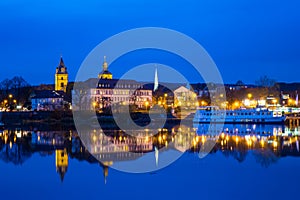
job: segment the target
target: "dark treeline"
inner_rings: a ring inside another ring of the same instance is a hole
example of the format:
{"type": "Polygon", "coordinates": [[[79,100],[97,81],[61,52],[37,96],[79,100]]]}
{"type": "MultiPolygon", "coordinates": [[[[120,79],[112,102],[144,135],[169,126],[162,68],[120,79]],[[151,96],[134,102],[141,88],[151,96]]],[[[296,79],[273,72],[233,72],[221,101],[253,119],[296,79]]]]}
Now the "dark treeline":
{"type": "Polygon", "coordinates": [[[38,86],[31,86],[23,77],[19,76],[16,76],[10,79],[7,78],[0,82],[0,103],[3,103],[5,99],[6,100],[10,103],[16,102],[16,104],[21,105],[25,107],[27,107],[27,105],[30,105],[30,98],[34,90],[54,90],[54,85],[52,84],[42,84],[38,86]]]}
{"type": "Polygon", "coordinates": [[[32,88],[28,82],[24,80],[21,76],[16,76],[10,79],[4,79],[4,80],[0,82],[0,99],[1,103],[4,99],[9,99],[10,97],[17,101],[19,103],[24,104],[27,102],[31,92],[32,92],[32,88]]]}

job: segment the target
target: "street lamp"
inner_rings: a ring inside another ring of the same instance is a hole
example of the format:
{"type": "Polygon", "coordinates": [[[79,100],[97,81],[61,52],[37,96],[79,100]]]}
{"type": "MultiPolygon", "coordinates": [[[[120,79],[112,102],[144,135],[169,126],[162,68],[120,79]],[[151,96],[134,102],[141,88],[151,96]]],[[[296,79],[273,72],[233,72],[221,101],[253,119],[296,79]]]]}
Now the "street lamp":
{"type": "Polygon", "coordinates": [[[251,99],[253,95],[250,93],[248,93],[247,96],[250,100],[251,99]]]}
{"type": "Polygon", "coordinates": [[[147,100],[145,103],[146,109],[146,111],[149,104],[149,102],[147,100]]]}

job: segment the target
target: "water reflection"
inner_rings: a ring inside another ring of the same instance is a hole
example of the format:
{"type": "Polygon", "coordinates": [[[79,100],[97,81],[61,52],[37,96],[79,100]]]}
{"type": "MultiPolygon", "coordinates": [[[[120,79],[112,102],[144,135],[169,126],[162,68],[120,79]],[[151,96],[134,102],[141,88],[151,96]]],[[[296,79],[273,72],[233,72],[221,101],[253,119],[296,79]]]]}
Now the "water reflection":
{"type": "Polygon", "coordinates": [[[88,143],[83,144],[75,130],[59,131],[45,131],[15,128],[0,130],[0,159],[6,163],[11,163],[15,165],[20,165],[27,161],[33,154],[37,153],[41,156],[55,155],[55,168],[62,182],[68,170],[69,158],[73,158],[91,163],[99,164],[103,169],[103,173],[105,180],[108,175],[108,167],[118,163],[131,162],[141,159],[148,153],[153,153],[153,165],[157,166],[160,161],[160,152],[176,151],[181,152],[197,153],[212,141],[216,142],[210,154],[221,152],[224,156],[233,158],[240,162],[244,161],[249,153],[253,154],[257,163],[265,167],[277,162],[280,158],[288,156],[300,156],[299,147],[299,127],[290,127],[278,125],[234,125],[226,124],[220,134],[216,134],[219,129],[208,128],[207,124],[195,128],[191,128],[183,126],[167,129],[151,130],[145,130],[135,134],[135,137],[127,134],[123,131],[117,130],[105,130],[107,131],[94,130],[86,135],[88,143]]]}

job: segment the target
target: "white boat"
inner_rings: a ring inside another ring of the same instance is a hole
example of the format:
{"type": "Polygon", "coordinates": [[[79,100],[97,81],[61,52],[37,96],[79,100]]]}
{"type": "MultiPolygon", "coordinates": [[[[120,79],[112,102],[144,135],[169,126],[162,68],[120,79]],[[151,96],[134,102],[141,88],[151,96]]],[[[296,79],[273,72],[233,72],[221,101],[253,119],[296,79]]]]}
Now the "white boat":
{"type": "Polygon", "coordinates": [[[245,123],[283,123],[285,120],[285,116],[279,111],[273,111],[266,108],[243,109],[231,110],[222,110],[215,106],[209,106],[205,107],[199,107],[196,112],[193,121],[193,123],[245,123]]]}
{"type": "Polygon", "coordinates": [[[222,126],[217,126],[220,124],[213,124],[205,123],[203,124],[194,124],[194,128],[196,128],[196,133],[199,135],[205,134],[208,135],[219,135],[222,133],[230,135],[260,135],[265,136],[280,135],[284,135],[286,131],[284,125],[282,124],[255,124],[237,123],[225,124],[222,126]]]}

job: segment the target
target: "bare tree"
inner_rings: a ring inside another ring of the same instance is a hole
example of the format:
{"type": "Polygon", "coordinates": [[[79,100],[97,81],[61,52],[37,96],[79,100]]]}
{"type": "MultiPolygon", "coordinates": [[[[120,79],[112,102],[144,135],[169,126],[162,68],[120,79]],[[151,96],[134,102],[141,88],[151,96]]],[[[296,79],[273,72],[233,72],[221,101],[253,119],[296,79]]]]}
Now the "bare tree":
{"type": "Polygon", "coordinates": [[[18,88],[30,86],[29,85],[21,76],[16,76],[11,79],[12,85],[12,87],[16,89],[18,88]]]}
{"type": "Polygon", "coordinates": [[[4,79],[0,84],[0,86],[1,90],[5,91],[5,94],[9,93],[8,92],[12,87],[12,81],[9,79],[4,79]]]}
{"type": "Polygon", "coordinates": [[[77,82],[74,86],[74,88],[72,94],[72,101],[73,107],[74,107],[80,110],[85,110],[89,108],[91,100],[87,98],[89,97],[88,92],[91,90],[86,82],[77,82]]]}
{"type": "Polygon", "coordinates": [[[274,86],[276,82],[275,80],[270,78],[265,75],[263,76],[262,76],[256,81],[255,82],[257,86],[264,87],[272,87],[274,86]]]}

